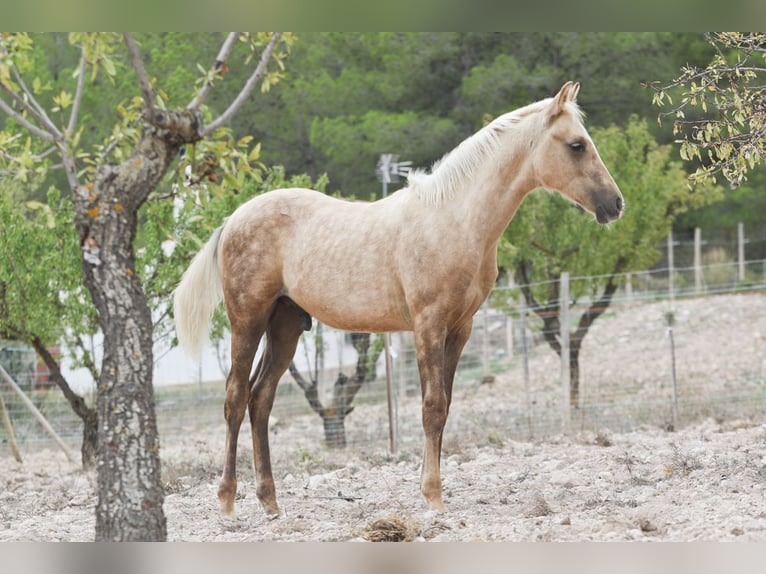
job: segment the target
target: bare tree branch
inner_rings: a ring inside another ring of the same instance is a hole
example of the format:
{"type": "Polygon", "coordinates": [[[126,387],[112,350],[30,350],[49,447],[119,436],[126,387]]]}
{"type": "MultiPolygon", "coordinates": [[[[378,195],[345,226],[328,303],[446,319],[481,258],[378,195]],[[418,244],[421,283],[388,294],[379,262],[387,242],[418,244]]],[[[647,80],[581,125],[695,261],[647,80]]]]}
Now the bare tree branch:
{"type": "Polygon", "coordinates": [[[80,418],[84,419],[94,413],[94,409],[88,407],[84,399],[72,390],[66,379],[63,375],[55,358],[39,336],[35,335],[30,339],[32,344],[38,354],[43,360],[50,373],[50,377],[60,389],[69,403],[73,410],[80,418]]]}
{"type": "MultiPolygon", "coordinates": [[[[231,32],[222,45],[214,63],[212,69],[217,72],[223,68],[234,46],[236,41],[239,36],[239,32],[231,32]]],[[[187,106],[187,109],[198,109],[209,93],[213,86],[212,82],[205,82],[199,92],[187,106]]]]}
{"type": "Polygon", "coordinates": [[[256,68],[241,91],[226,111],[204,128],[201,134],[203,136],[207,136],[223,124],[227,123],[245,102],[252,92],[255,86],[265,73],[273,52],[283,33],[275,32],[262,54],[261,58],[256,68]]]}
{"type": "MultiPolygon", "coordinates": [[[[59,147],[52,146],[44,152],[33,157],[33,162],[38,162],[44,159],[53,153],[58,151],[59,147]]],[[[7,161],[12,163],[18,161],[18,158],[0,149],[0,157],[4,158],[7,161]]],[[[4,170],[0,171],[0,176],[4,177],[7,176],[13,176],[17,173],[13,169],[9,170],[4,170]]],[[[63,164],[53,164],[55,165],[50,165],[46,168],[50,171],[61,169],[64,167],[63,164]]]]}
{"type": "MultiPolygon", "coordinates": [[[[39,103],[27,86],[15,65],[13,65],[12,70],[15,79],[21,88],[28,100],[21,98],[13,98],[31,112],[37,112],[35,116],[41,124],[53,133],[60,134],[59,130],[47,115],[44,109],[39,103]]],[[[4,85],[3,87],[7,90],[9,89],[4,85]]]]}
{"type": "Polygon", "coordinates": [[[34,158],[35,161],[39,161],[56,152],[58,148],[55,146],[49,147],[46,151],[39,154],[34,158]]]}
{"type": "Polygon", "coordinates": [[[81,50],[81,56],[79,65],[77,86],[71,113],[67,128],[67,134],[71,136],[74,132],[78,118],[80,106],[84,89],[84,83],[86,63],[86,53],[84,45],[81,50]]]}
{"type": "MultiPolygon", "coordinates": [[[[46,141],[53,143],[57,142],[60,138],[55,134],[41,128],[33,124],[16,111],[4,100],[0,97],[0,110],[13,120],[29,131],[34,135],[46,141]]],[[[4,84],[1,85],[5,88],[4,84]]]]}
{"type": "Polygon", "coordinates": [[[124,35],[124,40],[128,48],[130,55],[132,64],[137,76],[147,113],[151,115],[154,109],[154,97],[150,86],[139,50],[131,33],[126,32],[124,35]]]}
{"type": "Polygon", "coordinates": [[[0,88],[10,96],[12,100],[18,104],[21,108],[29,113],[40,125],[43,128],[59,140],[64,137],[48,116],[29,90],[18,72],[14,66],[14,71],[16,78],[19,83],[26,98],[22,97],[19,93],[4,82],[0,82],[0,88]]]}
{"type": "Polygon", "coordinates": [[[289,371],[295,381],[304,392],[304,394],[309,404],[315,412],[324,418],[325,414],[325,410],[319,399],[318,392],[318,384],[316,380],[308,381],[303,376],[296,367],[295,363],[291,361],[289,368],[289,371]]]}

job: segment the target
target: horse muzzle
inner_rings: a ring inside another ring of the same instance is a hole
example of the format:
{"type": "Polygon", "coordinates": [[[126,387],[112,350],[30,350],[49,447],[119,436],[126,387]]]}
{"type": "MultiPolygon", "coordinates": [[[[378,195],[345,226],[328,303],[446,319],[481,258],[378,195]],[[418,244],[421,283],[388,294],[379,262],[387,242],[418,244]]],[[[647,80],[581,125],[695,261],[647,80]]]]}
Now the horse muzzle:
{"type": "Polygon", "coordinates": [[[594,213],[599,224],[606,224],[618,220],[622,215],[624,211],[624,201],[622,195],[618,192],[606,192],[598,193],[593,193],[595,209],[594,213]]]}

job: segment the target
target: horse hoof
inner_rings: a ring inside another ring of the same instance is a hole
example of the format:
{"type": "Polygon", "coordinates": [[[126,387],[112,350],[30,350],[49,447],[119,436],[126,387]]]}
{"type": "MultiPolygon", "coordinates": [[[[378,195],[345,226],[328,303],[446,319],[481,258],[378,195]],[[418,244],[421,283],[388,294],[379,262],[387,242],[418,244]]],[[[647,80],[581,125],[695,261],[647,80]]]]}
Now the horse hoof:
{"type": "Polygon", "coordinates": [[[430,511],[434,511],[438,513],[447,513],[447,507],[440,498],[435,500],[427,500],[426,502],[427,506],[430,511]]]}
{"type": "Polygon", "coordinates": [[[234,505],[233,501],[221,500],[220,503],[220,514],[227,517],[233,517],[234,513],[234,505]]]}
{"type": "Polygon", "coordinates": [[[220,484],[218,491],[218,496],[220,504],[220,513],[225,516],[232,516],[234,513],[234,506],[236,494],[236,482],[232,485],[228,484],[220,484]]]}
{"type": "Polygon", "coordinates": [[[281,512],[276,502],[267,502],[261,501],[262,507],[267,516],[273,517],[280,516],[281,512]]]}

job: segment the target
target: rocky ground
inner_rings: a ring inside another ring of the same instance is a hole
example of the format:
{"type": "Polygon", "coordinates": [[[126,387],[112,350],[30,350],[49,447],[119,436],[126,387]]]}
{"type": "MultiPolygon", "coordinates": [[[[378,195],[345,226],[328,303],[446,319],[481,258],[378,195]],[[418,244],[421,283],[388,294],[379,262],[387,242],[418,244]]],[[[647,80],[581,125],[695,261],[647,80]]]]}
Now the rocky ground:
{"type": "MultiPolygon", "coordinates": [[[[223,448],[221,427],[163,439],[162,453],[169,541],[331,541],[364,540],[465,541],[482,540],[531,541],[679,541],[766,540],[766,408],[757,406],[741,417],[703,416],[671,431],[666,424],[634,424],[631,431],[583,430],[526,440],[512,440],[495,429],[486,434],[447,431],[441,468],[448,513],[439,514],[426,510],[419,492],[420,445],[408,442],[395,456],[388,455],[386,443],[362,444],[341,452],[326,451],[315,432],[316,417],[274,424],[272,433],[274,471],[283,515],[275,519],[264,516],[256,499],[245,428],[239,457],[240,481],[235,519],[218,515],[216,493],[223,448]]],[[[24,464],[15,462],[5,444],[0,451],[0,541],[88,541],[94,538],[95,473],[83,471],[57,451],[24,452],[24,464]]],[[[678,330],[683,333],[680,364],[688,380],[714,381],[723,388],[744,376],[750,385],[762,384],[763,348],[757,344],[766,332],[766,297],[759,295],[733,296],[678,307],[678,330]],[[702,325],[712,323],[714,337],[703,332],[702,325]],[[711,356],[724,353],[715,366],[711,356]],[[750,374],[737,376],[739,365],[750,374]]],[[[609,344],[613,361],[602,361],[588,372],[592,387],[621,371],[632,389],[658,384],[645,366],[635,363],[635,348],[622,350],[620,339],[642,346],[644,361],[655,346],[664,353],[667,345],[631,335],[628,312],[594,325],[591,354],[609,344]]],[[[517,399],[517,373],[502,374],[492,385],[469,386],[457,392],[450,417],[457,421],[476,418],[517,399]]],[[[383,405],[359,405],[349,421],[356,425],[375,424],[384,419],[383,405]]],[[[633,320],[645,320],[651,314],[661,317],[662,308],[645,305],[635,309],[633,320]]],[[[411,424],[418,425],[415,405],[410,416],[411,424]]],[[[656,327],[657,338],[664,336],[662,325],[656,327]]]]}

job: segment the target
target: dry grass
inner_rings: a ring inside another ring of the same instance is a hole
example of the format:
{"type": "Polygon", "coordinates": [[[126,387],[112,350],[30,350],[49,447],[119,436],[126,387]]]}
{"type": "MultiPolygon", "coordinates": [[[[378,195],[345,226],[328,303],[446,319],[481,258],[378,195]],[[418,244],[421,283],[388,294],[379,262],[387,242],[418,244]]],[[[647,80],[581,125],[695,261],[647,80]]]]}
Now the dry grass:
{"type": "Polygon", "coordinates": [[[702,469],[702,464],[698,458],[686,452],[682,451],[680,447],[675,443],[671,443],[671,447],[673,451],[671,462],[665,465],[664,471],[667,478],[677,475],[684,476],[688,476],[692,471],[702,469]]]}
{"type": "Polygon", "coordinates": [[[404,520],[394,516],[374,520],[366,526],[362,534],[363,538],[371,542],[409,542],[415,539],[419,534],[421,529],[419,525],[408,518],[404,520]]]}
{"type": "Polygon", "coordinates": [[[549,504],[540,492],[536,492],[532,498],[525,513],[528,518],[534,518],[552,515],[553,511],[549,504]]]}
{"type": "Polygon", "coordinates": [[[595,445],[603,447],[608,447],[613,445],[612,441],[607,431],[600,430],[602,431],[598,431],[593,441],[595,445]]]}

